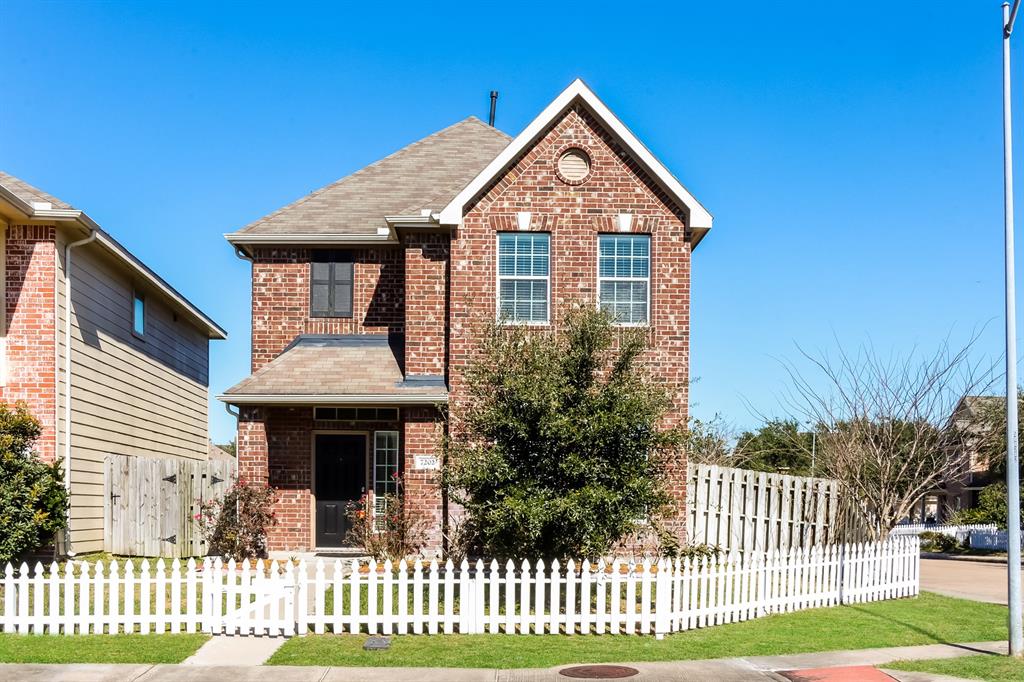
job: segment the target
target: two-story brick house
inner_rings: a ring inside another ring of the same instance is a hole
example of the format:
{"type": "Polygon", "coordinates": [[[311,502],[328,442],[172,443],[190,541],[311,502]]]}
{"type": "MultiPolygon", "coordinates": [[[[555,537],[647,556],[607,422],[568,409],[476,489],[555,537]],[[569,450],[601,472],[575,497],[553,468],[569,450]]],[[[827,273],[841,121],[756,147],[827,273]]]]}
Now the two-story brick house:
{"type": "MultiPolygon", "coordinates": [[[[574,302],[591,301],[612,311],[623,324],[648,326],[652,342],[647,362],[675,393],[673,421],[687,418],[691,251],[711,227],[711,216],[581,80],[575,81],[514,139],[472,117],[431,135],[226,237],[241,256],[252,261],[252,375],[219,396],[239,409],[238,456],[241,475],[279,488],[278,525],[271,531],[270,550],[322,549],[342,545],[345,531],[344,506],[366,491],[389,492],[395,472],[404,476],[409,503],[433,520],[432,544],[439,546],[447,509],[438,481],[439,404],[459,402],[464,392],[463,372],[472,353],[474,321],[487,318],[543,327],[553,325],[574,302]]],[[[682,509],[685,471],[678,471],[672,485],[682,509]]]]}

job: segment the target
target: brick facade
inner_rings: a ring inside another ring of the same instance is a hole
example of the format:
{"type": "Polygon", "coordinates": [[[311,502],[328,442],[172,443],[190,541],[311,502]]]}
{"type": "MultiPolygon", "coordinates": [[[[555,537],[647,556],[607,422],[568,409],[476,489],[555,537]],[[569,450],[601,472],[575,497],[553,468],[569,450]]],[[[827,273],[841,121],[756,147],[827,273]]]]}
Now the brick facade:
{"type": "Polygon", "coordinates": [[[57,262],[56,245],[56,230],[55,226],[13,225],[7,228],[5,274],[6,298],[6,351],[7,371],[6,384],[0,390],[0,397],[9,405],[23,400],[30,411],[41,423],[42,433],[36,445],[39,457],[45,461],[53,461],[56,457],[57,404],[56,399],[56,330],[55,295],[57,262]]]}
{"type": "MultiPolygon", "coordinates": [[[[496,232],[517,230],[516,212],[532,212],[531,230],[550,232],[551,321],[554,325],[575,302],[597,302],[597,234],[616,232],[614,219],[619,212],[633,214],[632,232],[651,234],[650,349],[644,359],[653,373],[663,379],[672,392],[674,407],[668,421],[673,424],[684,423],[687,415],[689,357],[690,245],[681,213],[583,108],[571,109],[493,185],[467,213],[452,246],[451,307],[451,346],[449,356],[450,402],[457,403],[464,394],[463,372],[473,350],[474,327],[481,318],[494,320],[496,301],[496,232]],[[568,184],[557,176],[556,162],[566,148],[583,148],[591,158],[591,173],[583,183],[568,184]]],[[[672,474],[672,490],[681,513],[685,508],[685,460],[672,474]]],[[[682,535],[685,515],[680,513],[676,526],[682,535]]]]}
{"type": "Polygon", "coordinates": [[[412,506],[426,521],[431,547],[439,547],[441,539],[441,498],[439,485],[434,472],[412,471],[415,455],[436,454],[439,435],[437,413],[432,407],[401,408],[399,422],[316,421],[311,407],[247,407],[241,409],[237,439],[239,476],[246,481],[269,484],[277,490],[275,509],[276,523],[269,532],[268,547],[270,551],[307,550],[313,548],[313,483],[314,465],[313,438],[316,433],[346,432],[366,435],[370,457],[367,464],[367,490],[373,485],[372,458],[374,431],[397,431],[399,435],[399,472],[405,475],[406,489],[412,506]]]}
{"type": "Polygon", "coordinates": [[[403,287],[405,259],[402,249],[394,247],[346,249],[354,255],[353,317],[349,318],[314,318],[309,315],[310,295],[310,264],[312,250],[305,248],[270,248],[256,250],[252,266],[252,372],[256,371],[279,354],[300,334],[355,334],[366,333],[401,334],[404,330],[404,310],[403,287]]]}
{"type": "MultiPolygon", "coordinates": [[[[597,303],[597,235],[614,232],[617,213],[633,214],[632,232],[651,235],[650,349],[644,360],[672,391],[674,407],[668,421],[674,424],[686,422],[688,398],[691,242],[683,214],[583,107],[574,107],[556,121],[470,209],[456,234],[412,230],[400,232],[401,246],[353,249],[356,260],[352,319],[318,319],[309,317],[309,249],[256,248],[253,266],[253,372],[271,361],[299,334],[403,333],[405,376],[444,375],[448,380],[451,402],[458,403],[465,391],[463,375],[473,349],[474,325],[479,319],[494,319],[496,300],[496,232],[517,230],[516,212],[531,211],[532,229],[551,233],[551,319],[556,322],[576,302],[597,303]],[[591,173],[583,182],[566,183],[558,175],[556,164],[560,151],[575,147],[583,148],[591,158],[591,173]]],[[[238,445],[240,473],[247,478],[268,481],[280,490],[278,525],[271,533],[271,550],[309,550],[312,540],[312,436],[321,427],[312,420],[312,407],[243,409],[239,423],[238,445]]],[[[415,455],[436,455],[441,426],[434,407],[402,407],[399,425],[402,469],[409,503],[428,519],[432,550],[440,545],[446,510],[436,471],[417,471],[413,466],[415,455]]],[[[682,513],[685,496],[685,461],[671,472],[673,493],[682,513]]],[[[685,535],[685,514],[679,513],[675,526],[680,536],[685,535]]],[[[369,432],[383,426],[361,425],[369,432]]]]}

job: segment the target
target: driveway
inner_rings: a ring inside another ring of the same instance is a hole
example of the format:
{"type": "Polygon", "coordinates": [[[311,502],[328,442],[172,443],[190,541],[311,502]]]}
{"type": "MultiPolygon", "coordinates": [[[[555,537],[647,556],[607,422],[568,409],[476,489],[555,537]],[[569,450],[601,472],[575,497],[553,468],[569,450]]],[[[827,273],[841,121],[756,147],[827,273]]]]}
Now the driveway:
{"type": "Polygon", "coordinates": [[[920,564],[921,589],[949,596],[999,604],[1007,604],[1007,565],[1003,563],[987,563],[975,561],[961,560],[926,559],[922,558],[920,564]]]}

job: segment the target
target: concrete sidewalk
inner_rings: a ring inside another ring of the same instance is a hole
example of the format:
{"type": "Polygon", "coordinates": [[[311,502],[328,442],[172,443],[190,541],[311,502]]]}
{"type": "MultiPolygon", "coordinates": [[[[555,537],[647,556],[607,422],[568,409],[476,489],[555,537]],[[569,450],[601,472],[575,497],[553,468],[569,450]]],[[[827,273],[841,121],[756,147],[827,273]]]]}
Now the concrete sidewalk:
{"type": "MultiPolygon", "coordinates": [[[[1,664],[0,680],[15,682],[299,682],[539,682],[557,680],[568,682],[558,671],[572,666],[566,665],[545,669],[496,670],[492,669],[303,667],[277,666],[171,665],[27,665],[1,664]]],[[[749,680],[785,680],[780,671],[851,666],[881,666],[897,660],[950,658],[981,653],[1006,653],[1005,641],[966,644],[947,644],[776,656],[651,663],[626,663],[639,673],[626,679],[637,682],[658,680],[739,682],[749,680]]],[[[944,678],[916,673],[891,673],[897,679],[916,682],[944,678]]]]}

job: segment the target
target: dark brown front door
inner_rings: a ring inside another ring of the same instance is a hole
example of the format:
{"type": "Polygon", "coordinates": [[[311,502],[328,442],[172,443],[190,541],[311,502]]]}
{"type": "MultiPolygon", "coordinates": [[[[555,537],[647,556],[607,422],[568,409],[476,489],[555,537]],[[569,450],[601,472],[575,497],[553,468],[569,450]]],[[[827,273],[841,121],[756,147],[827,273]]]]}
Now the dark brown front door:
{"type": "Polygon", "coordinates": [[[339,547],[345,544],[349,523],[346,515],[350,506],[359,500],[365,491],[367,442],[365,435],[339,434],[322,434],[315,437],[316,547],[339,547]]]}

